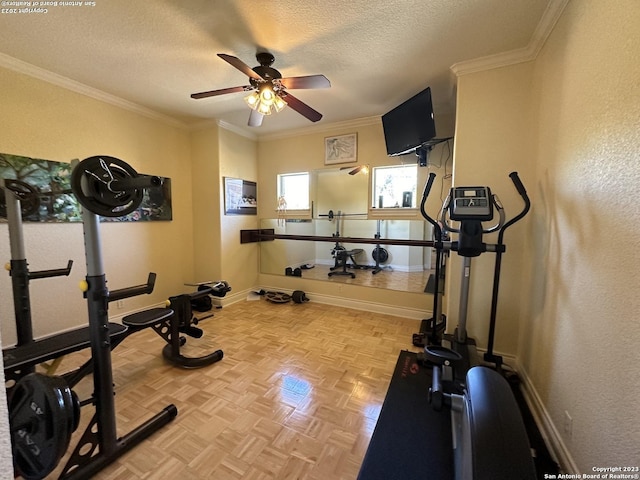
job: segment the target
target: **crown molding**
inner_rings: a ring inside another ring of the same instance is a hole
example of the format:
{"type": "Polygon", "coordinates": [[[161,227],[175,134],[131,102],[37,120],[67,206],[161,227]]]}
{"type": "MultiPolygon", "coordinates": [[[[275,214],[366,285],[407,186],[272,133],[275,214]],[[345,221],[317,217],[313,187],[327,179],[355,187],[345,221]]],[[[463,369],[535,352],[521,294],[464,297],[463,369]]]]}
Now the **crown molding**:
{"type": "Polygon", "coordinates": [[[258,136],[256,134],[246,131],[246,130],[222,120],[216,120],[215,122],[219,127],[232,132],[243,137],[253,140],[258,140],[258,136]]]}
{"type": "Polygon", "coordinates": [[[338,130],[359,128],[374,125],[381,125],[381,116],[373,116],[371,117],[364,117],[357,119],[331,123],[315,125],[292,130],[288,130],[283,132],[278,132],[271,134],[259,135],[259,141],[265,141],[295,137],[303,135],[323,133],[334,133],[338,130]]]}
{"type": "Polygon", "coordinates": [[[255,134],[235,125],[233,125],[223,120],[213,118],[206,120],[189,124],[188,129],[192,131],[202,130],[210,128],[221,128],[227,130],[236,134],[254,141],[258,140],[258,136],[255,134]]]}
{"type": "Polygon", "coordinates": [[[472,60],[455,63],[450,68],[456,77],[463,75],[484,71],[530,61],[535,59],[541,50],[556,24],[569,0],[551,0],[547,6],[537,26],[527,47],[513,50],[493,55],[482,57],[472,60]]]}
{"type": "Polygon", "coordinates": [[[139,114],[152,119],[161,121],[172,126],[184,129],[189,128],[186,124],[171,117],[105,92],[60,75],[54,73],[28,63],[5,54],[0,53],[0,66],[9,70],[35,78],[71,91],[120,108],[139,114]]]}

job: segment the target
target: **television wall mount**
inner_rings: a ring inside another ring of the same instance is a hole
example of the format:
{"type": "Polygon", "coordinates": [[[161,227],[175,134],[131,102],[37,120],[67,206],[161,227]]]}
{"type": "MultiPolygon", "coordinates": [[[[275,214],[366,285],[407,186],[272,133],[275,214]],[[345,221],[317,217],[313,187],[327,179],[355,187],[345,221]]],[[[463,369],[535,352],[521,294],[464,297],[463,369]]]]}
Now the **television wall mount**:
{"type": "Polygon", "coordinates": [[[439,138],[435,138],[423,143],[421,146],[416,148],[415,153],[418,158],[418,165],[421,167],[426,167],[428,164],[428,158],[429,154],[434,147],[439,144],[453,139],[452,135],[451,137],[439,138]]]}

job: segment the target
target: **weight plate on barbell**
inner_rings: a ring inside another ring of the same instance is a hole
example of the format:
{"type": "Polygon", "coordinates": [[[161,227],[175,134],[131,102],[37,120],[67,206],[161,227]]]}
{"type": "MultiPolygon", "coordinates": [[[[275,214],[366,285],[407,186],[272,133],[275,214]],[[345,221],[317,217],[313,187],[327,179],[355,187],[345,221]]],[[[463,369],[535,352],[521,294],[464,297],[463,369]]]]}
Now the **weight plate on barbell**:
{"type": "Polygon", "coordinates": [[[9,403],[10,429],[13,453],[14,466],[16,473],[27,480],[43,478],[55,469],[68,447],[72,434],[78,426],[80,414],[80,405],[77,397],[62,377],[51,377],[38,373],[32,373],[22,378],[13,389],[9,403]]]}
{"type": "Polygon", "coordinates": [[[111,188],[114,183],[129,178],[135,178],[139,175],[132,167],[122,160],[108,156],[94,156],[82,160],[73,170],[71,180],[71,186],[74,194],[83,207],[96,214],[107,217],[118,217],[127,215],[137,209],[143,200],[144,188],[134,188],[124,191],[111,188]]]}
{"type": "MultiPolygon", "coordinates": [[[[40,204],[39,193],[35,187],[26,182],[14,179],[5,179],[5,189],[11,190],[18,198],[20,202],[21,215],[24,217],[30,216],[38,211],[40,204]]],[[[0,188],[0,217],[6,218],[7,214],[6,205],[6,195],[4,189],[0,188]]]]}
{"type": "Polygon", "coordinates": [[[389,256],[387,250],[381,247],[376,247],[372,252],[372,258],[376,261],[380,263],[384,263],[388,260],[389,256]]]}

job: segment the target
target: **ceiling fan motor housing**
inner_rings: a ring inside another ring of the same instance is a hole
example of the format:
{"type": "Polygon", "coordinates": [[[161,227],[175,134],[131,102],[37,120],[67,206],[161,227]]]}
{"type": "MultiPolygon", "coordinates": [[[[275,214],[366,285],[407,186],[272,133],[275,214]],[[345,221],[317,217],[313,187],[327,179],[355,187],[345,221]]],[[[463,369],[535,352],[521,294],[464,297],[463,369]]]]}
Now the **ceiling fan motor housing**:
{"type": "MultiPolygon", "coordinates": [[[[260,65],[251,69],[255,72],[266,81],[271,81],[275,79],[281,79],[282,77],[281,73],[277,70],[271,67],[275,60],[274,56],[268,52],[260,52],[256,54],[256,58],[260,65]]],[[[250,78],[250,83],[255,87],[261,83],[260,81],[252,78],[250,78]]]]}

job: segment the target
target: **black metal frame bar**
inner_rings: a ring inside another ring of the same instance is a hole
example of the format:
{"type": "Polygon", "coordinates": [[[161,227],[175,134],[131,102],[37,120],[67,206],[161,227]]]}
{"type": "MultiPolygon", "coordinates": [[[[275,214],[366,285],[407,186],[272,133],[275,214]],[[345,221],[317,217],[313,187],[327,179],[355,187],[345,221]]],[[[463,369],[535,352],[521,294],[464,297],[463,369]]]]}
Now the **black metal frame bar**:
{"type": "MultiPolygon", "coordinates": [[[[177,414],[177,408],[172,403],[138,427],[122,437],[117,437],[113,379],[111,357],[111,343],[109,334],[108,305],[110,298],[102,261],[98,216],[83,207],[82,213],[87,271],[86,279],[87,287],[85,294],[88,310],[93,370],[95,414],[64,468],[60,479],[84,479],[89,478],[174,419],[177,414]]],[[[124,290],[136,295],[144,289],[133,288],[124,290]]]]}
{"type": "Polygon", "coordinates": [[[366,238],[334,236],[297,235],[281,234],[276,234],[274,229],[251,229],[240,231],[240,244],[265,241],[282,240],[311,241],[317,241],[335,243],[345,243],[383,245],[396,245],[426,247],[434,247],[436,242],[429,240],[386,239],[376,238],[366,238]]]}

